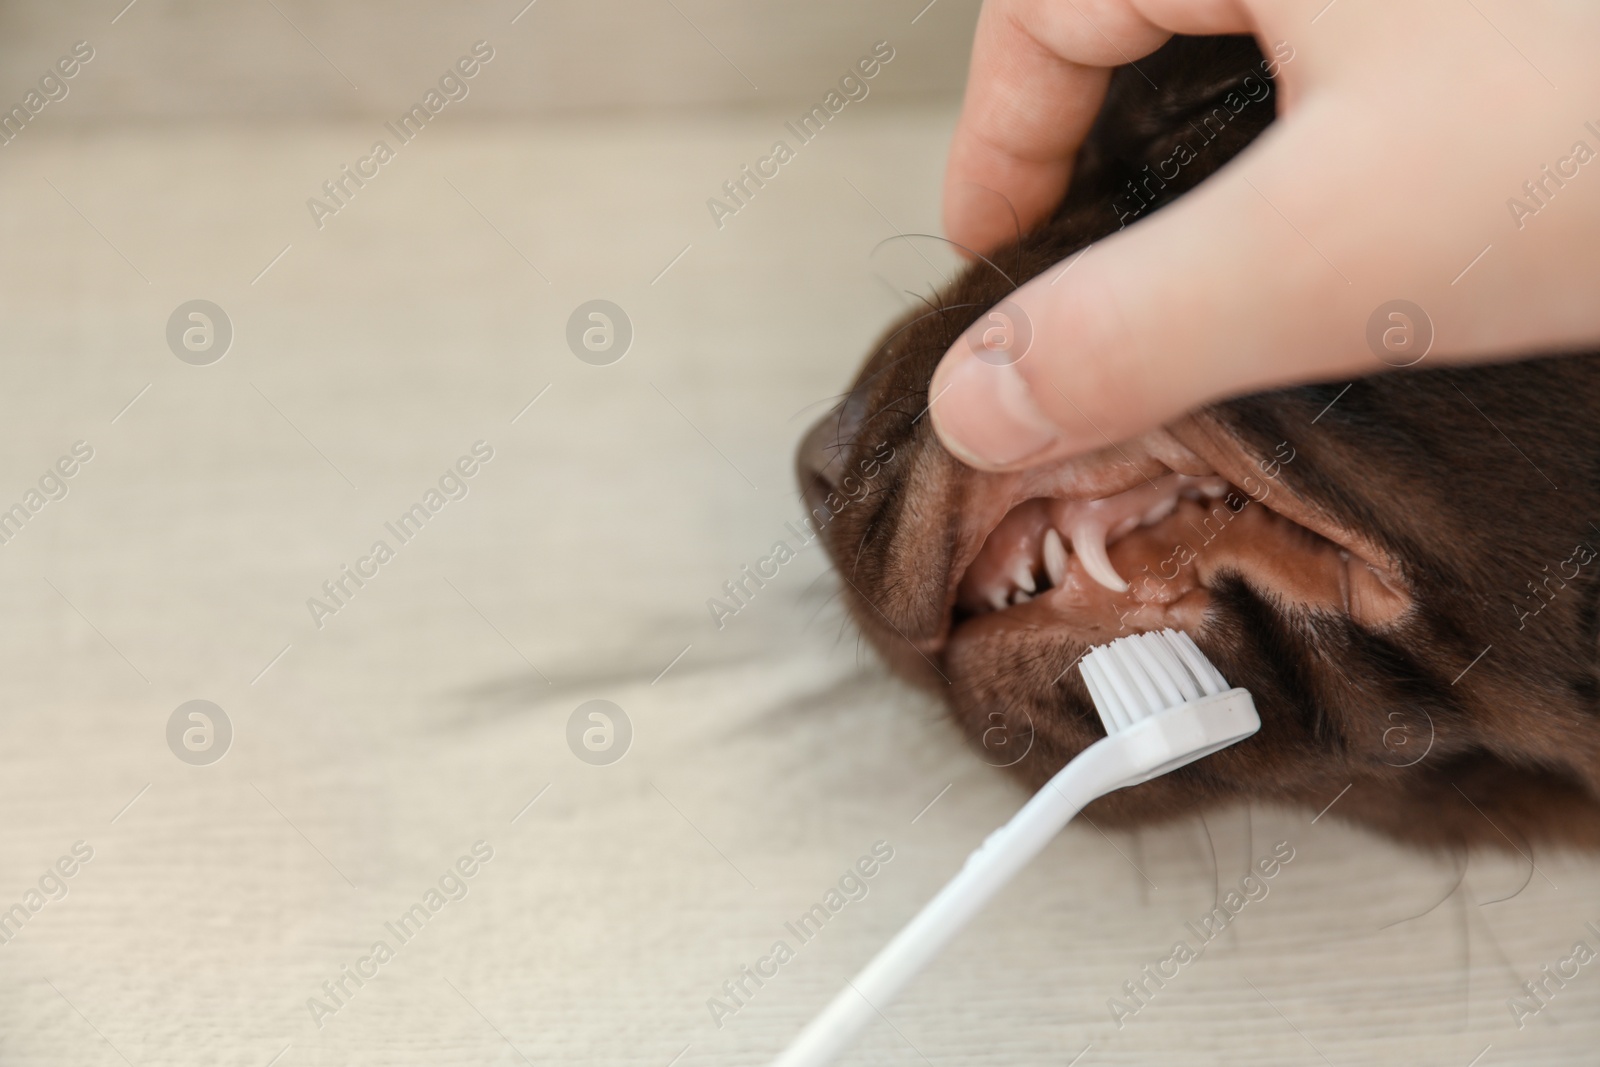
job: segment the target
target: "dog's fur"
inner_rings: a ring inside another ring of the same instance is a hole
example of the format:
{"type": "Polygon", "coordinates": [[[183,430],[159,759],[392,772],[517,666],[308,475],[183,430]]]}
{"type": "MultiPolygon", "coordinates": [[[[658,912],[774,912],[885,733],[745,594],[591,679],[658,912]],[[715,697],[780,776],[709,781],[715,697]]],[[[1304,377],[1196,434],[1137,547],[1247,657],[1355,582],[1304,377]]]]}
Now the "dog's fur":
{"type": "MultiPolygon", "coordinates": [[[[1295,458],[1275,473],[1286,489],[1391,559],[1408,603],[1398,617],[1377,623],[1296,605],[1238,574],[1216,578],[1196,641],[1229,680],[1251,690],[1264,722],[1256,737],[1147,784],[1113,794],[1088,809],[1098,819],[1125,825],[1188,814],[1231,799],[1260,798],[1319,810],[1350,786],[1331,813],[1416,843],[1526,848],[1533,839],[1600,848],[1600,699],[1596,661],[1600,467],[1600,356],[1584,354],[1471,369],[1420,369],[1260,394],[1213,406],[1193,418],[1252,458],[1268,460],[1287,443],[1295,458]]],[[[897,672],[941,691],[974,738],[987,745],[998,725],[1026,755],[1014,768],[1036,786],[1102,733],[1073,663],[1091,637],[1056,625],[952,630],[962,515],[997,477],[961,466],[942,449],[925,414],[930,375],[947,347],[1015,286],[1119,228],[1129,211],[1128,182],[1200,136],[1202,121],[1249,77],[1262,78],[1262,57],[1248,38],[1179,38],[1139,65],[1144,73],[1119,70],[1061,207],[1036,232],[972,265],[926,310],[909,315],[878,344],[848,397],[801,454],[801,477],[856,621],[897,672]],[[847,507],[838,487],[845,470],[868,488],[847,507]]],[[[1155,210],[1224,165],[1272,121],[1275,95],[1238,112],[1157,195],[1155,210]]],[[[1084,479],[1120,459],[1088,459],[1084,479]]]]}

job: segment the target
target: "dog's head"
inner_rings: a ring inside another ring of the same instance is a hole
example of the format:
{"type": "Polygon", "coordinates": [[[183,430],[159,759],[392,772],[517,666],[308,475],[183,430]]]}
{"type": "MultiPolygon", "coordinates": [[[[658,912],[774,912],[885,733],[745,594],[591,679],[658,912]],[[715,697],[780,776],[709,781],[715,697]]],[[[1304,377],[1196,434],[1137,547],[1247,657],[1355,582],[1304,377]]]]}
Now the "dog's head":
{"type": "Polygon", "coordinates": [[[811,430],[799,454],[800,483],[856,621],[896,672],[941,691],[988,758],[1039,784],[1103,732],[1074,664],[1087,648],[1126,633],[1172,627],[1188,631],[1231,683],[1251,690],[1264,723],[1255,738],[1099,803],[1093,814],[1121,824],[1178,816],[1227,800],[1256,797],[1320,809],[1345,792],[1334,812],[1412,841],[1517,846],[1531,837],[1600,846],[1600,704],[1596,668],[1596,594],[1600,581],[1600,355],[1543,358],[1491,368],[1405,371],[1261,394],[1211,406],[1143,437],[1029,472],[993,475],[966,468],[940,446],[927,416],[929,378],[942,354],[1018,285],[1196,184],[1248,144],[1272,119],[1272,88],[1260,55],[1248,39],[1177,39],[1141,65],[1149,79],[1119,74],[1061,209],[1038,231],[972,265],[927,308],[909,315],[880,341],[844,402],[811,430]],[[1137,178],[1185,153],[1175,176],[1138,194],[1137,178]]]}

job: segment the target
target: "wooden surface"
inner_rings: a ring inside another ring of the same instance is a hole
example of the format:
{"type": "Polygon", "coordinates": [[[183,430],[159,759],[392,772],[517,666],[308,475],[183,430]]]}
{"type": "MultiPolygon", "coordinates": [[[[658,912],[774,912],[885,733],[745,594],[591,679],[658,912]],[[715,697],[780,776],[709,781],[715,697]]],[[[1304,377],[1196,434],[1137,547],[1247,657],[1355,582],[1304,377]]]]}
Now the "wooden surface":
{"type": "Polygon", "coordinates": [[[59,121],[111,123],[135,120],[396,117],[477,41],[488,41],[498,56],[472,86],[464,111],[497,118],[606,110],[785,107],[799,113],[816,101],[878,40],[889,40],[899,49],[897,77],[873,90],[886,97],[958,99],[962,90],[979,0],[603,0],[567,4],[556,0],[290,0],[243,4],[166,0],[26,0],[0,4],[0,99],[8,108],[78,40],[89,41],[97,54],[63,102],[46,107],[59,121]]]}
{"type": "MultiPolygon", "coordinates": [[[[704,603],[796,518],[791,446],[900,305],[883,283],[905,265],[873,247],[896,232],[933,232],[949,110],[900,110],[872,100],[845,115],[719,232],[703,201],[783,132],[781,112],[711,119],[446,126],[411,145],[319,232],[303,201],[378,135],[372,122],[222,131],[179,127],[30,132],[0,167],[0,301],[6,356],[0,403],[0,498],[17,500],[75,440],[91,442],[95,458],[0,551],[5,772],[0,778],[0,908],[18,900],[79,839],[95,854],[0,952],[0,1061],[9,1064],[614,1064],[691,1067],[762,1063],[1024,798],[963,745],[934,705],[885,679],[841,615],[819,553],[806,551],[719,632],[704,603]],[[495,458],[319,630],[304,604],[481,439],[495,458]],[[895,857],[719,1029],[707,1004],[880,840],[895,857]],[[481,839],[494,858],[319,1027],[307,1005],[481,839]],[[637,334],[624,360],[590,367],[566,350],[565,321],[578,303],[599,296],[624,306],[637,334]],[[235,324],[232,351],[210,367],[180,363],[162,336],[170,311],[193,297],[216,301],[235,324]],[[235,726],[231,750],[210,767],[180,763],[164,739],[173,709],[192,698],[215,701],[235,726]],[[635,734],[621,762],[591,767],[567,747],[568,716],[595,697],[623,707],[635,734]]],[[[1506,1005],[1519,982],[1565,957],[1600,916],[1600,864],[1561,856],[1473,860],[1459,889],[1451,858],[1419,856],[1342,826],[1332,812],[1242,811],[1131,836],[1071,828],[867,1035],[851,1064],[1469,1064],[1592,1063],[1600,1029],[1600,975],[1591,964],[1519,1031],[1506,1005]],[[1217,939],[1118,1030],[1107,1003],[1281,840],[1295,856],[1217,939]]]]}

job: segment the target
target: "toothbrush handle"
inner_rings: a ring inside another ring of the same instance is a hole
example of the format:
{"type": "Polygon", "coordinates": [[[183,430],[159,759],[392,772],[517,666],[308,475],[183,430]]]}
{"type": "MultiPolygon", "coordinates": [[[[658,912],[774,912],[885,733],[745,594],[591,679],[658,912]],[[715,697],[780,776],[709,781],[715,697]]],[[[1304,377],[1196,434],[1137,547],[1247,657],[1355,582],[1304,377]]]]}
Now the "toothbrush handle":
{"type": "Polygon", "coordinates": [[[823,1067],[831,1062],[966,925],[1087,803],[1114,786],[1121,773],[1103,739],[1083,752],[1052,778],[1012,819],[991,834],[968,857],[959,873],[913,918],[786,1048],[770,1067],[823,1067]]]}

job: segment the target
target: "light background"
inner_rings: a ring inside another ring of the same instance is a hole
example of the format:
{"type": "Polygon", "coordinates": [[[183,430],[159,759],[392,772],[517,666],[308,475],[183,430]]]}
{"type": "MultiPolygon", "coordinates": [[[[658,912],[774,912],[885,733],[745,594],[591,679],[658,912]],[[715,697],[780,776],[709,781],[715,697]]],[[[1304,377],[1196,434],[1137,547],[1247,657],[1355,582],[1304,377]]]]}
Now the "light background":
{"type": "MultiPolygon", "coordinates": [[[[0,505],[10,506],[78,439],[95,457],[0,553],[5,773],[0,776],[0,909],[15,903],[79,839],[95,856],[0,952],[0,1062],[8,1064],[750,1064],[770,1057],[1024,798],[965,745],[931,700],[890,682],[843,618],[820,552],[808,550],[719,632],[704,603],[797,519],[791,449],[900,306],[896,233],[938,233],[938,185],[976,6],[968,1],[794,4],[634,0],[628,3],[139,3],[0,5],[0,100],[13,101],[78,39],[97,56],[0,156],[0,505]],[[496,51],[471,88],[319,231],[304,203],[479,38],[496,51]],[[880,39],[897,52],[872,87],[719,231],[704,203],[880,39]],[[304,604],[479,439],[496,450],[471,486],[319,631],[304,604]],[[495,851],[469,888],[319,1029],[306,1005],[479,838],[495,851]],[[880,839],[895,859],[732,1018],[717,1028],[706,1004],[880,839]],[[572,309],[598,296],[624,307],[636,334],[626,358],[605,368],[579,362],[563,340],[572,309]],[[236,337],[220,363],[191,367],[166,348],[167,316],[193,297],[224,307],[236,337]],[[166,748],[168,716],[196,697],[225,708],[236,736],[221,762],[192,768],[166,748]],[[567,748],[567,717],[593,697],[621,705],[636,735],[620,763],[592,768],[567,748]]],[[[1330,815],[1254,809],[1128,836],[1071,827],[863,1039],[850,1064],[1036,1064],[1591,1063],[1600,1028],[1600,976],[1589,966],[1520,1032],[1506,998],[1600,922],[1600,865],[1573,857],[1475,858],[1459,891],[1451,858],[1418,855],[1343,826],[1330,815]],[[1269,893],[1119,1031],[1105,1003],[1279,840],[1296,850],[1269,893]]]]}

